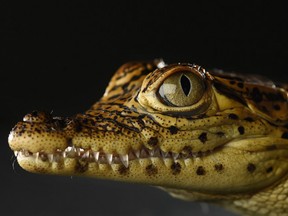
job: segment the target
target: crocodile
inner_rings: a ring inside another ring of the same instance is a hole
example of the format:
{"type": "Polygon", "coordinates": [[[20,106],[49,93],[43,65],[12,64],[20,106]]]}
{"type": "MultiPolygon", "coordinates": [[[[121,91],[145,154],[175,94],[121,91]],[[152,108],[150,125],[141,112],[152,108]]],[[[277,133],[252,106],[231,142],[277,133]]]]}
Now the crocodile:
{"type": "Polygon", "coordinates": [[[288,138],[287,85],[275,83],[261,76],[224,72],[220,70],[207,70],[195,64],[186,63],[166,64],[162,59],[152,61],[130,62],[121,66],[116,72],[109,83],[102,98],[87,111],[70,117],[58,117],[43,111],[34,111],[24,116],[23,120],[17,123],[10,133],[8,140],[10,147],[14,152],[21,167],[30,172],[42,174],[73,175],[99,178],[152,185],[165,190],[176,198],[192,201],[202,201],[215,204],[243,215],[288,215],[288,138]]]}

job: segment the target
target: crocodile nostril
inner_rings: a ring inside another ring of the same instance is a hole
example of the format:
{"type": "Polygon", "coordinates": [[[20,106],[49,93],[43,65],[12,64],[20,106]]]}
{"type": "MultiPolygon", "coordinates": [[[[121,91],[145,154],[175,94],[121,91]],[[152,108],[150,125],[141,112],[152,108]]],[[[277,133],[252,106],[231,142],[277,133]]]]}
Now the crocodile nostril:
{"type": "Polygon", "coordinates": [[[41,123],[48,122],[52,120],[52,116],[49,114],[45,112],[39,111],[34,111],[30,113],[25,115],[23,119],[24,122],[28,122],[41,123]]]}
{"type": "Polygon", "coordinates": [[[71,120],[69,118],[59,117],[53,117],[53,123],[54,127],[59,128],[57,129],[62,129],[67,127],[67,126],[71,120]]]}
{"type": "Polygon", "coordinates": [[[31,116],[36,117],[39,115],[39,112],[35,110],[31,113],[31,116]]]}

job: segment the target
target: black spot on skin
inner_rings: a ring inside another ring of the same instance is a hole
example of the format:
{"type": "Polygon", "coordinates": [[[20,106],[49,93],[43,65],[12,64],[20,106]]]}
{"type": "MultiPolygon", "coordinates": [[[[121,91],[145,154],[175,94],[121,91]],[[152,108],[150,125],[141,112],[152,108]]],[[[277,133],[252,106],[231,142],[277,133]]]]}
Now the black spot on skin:
{"type": "Polygon", "coordinates": [[[154,175],[155,175],[159,172],[158,171],[157,167],[152,164],[151,164],[146,167],[146,171],[149,176],[154,175]]]}
{"type": "Polygon", "coordinates": [[[270,167],[266,169],[266,173],[271,173],[273,171],[273,167],[270,167]]]}
{"type": "Polygon", "coordinates": [[[236,82],[233,80],[231,80],[230,83],[232,85],[234,85],[236,82]]]}
{"type": "Polygon", "coordinates": [[[270,151],[278,149],[277,148],[277,146],[275,145],[270,145],[266,147],[266,150],[270,151]]]}
{"type": "Polygon", "coordinates": [[[17,135],[19,136],[23,136],[22,135],[26,130],[26,125],[22,125],[19,127],[15,126],[13,129],[13,131],[17,131],[17,135]]]}
{"type": "Polygon", "coordinates": [[[263,97],[261,93],[257,87],[254,87],[251,93],[251,99],[256,103],[258,103],[262,101],[263,99],[263,97]]]}
{"type": "Polygon", "coordinates": [[[243,88],[244,86],[244,84],[239,82],[238,84],[237,82],[237,86],[240,88],[243,88]]]}
{"type": "Polygon", "coordinates": [[[288,132],[284,132],[281,137],[281,138],[288,139],[288,132]]]}
{"type": "Polygon", "coordinates": [[[273,104],[273,109],[278,111],[282,108],[277,104],[275,104],[274,106],[273,104]]]}
{"type": "Polygon", "coordinates": [[[266,108],[268,107],[263,106],[262,105],[260,109],[264,112],[269,113],[268,109],[266,108]]]}
{"type": "Polygon", "coordinates": [[[243,126],[239,126],[238,129],[239,134],[242,135],[245,133],[245,130],[243,126]]]}
{"type": "Polygon", "coordinates": [[[252,173],[256,170],[256,166],[254,164],[250,163],[247,165],[247,168],[248,172],[252,173]]]}
{"type": "Polygon", "coordinates": [[[171,166],[173,176],[174,175],[176,175],[180,173],[181,171],[181,166],[178,162],[174,162],[171,166]]]}
{"type": "Polygon", "coordinates": [[[204,132],[200,134],[198,138],[203,144],[207,141],[207,133],[204,132]]]}
{"type": "Polygon", "coordinates": [[[223,170],[224,168],[222,164],[215,164],[214,166],[215,170],[219,172],[223,170]]]}
{"type": "Polygon", "coordinates": [[[193,151],[192,153],[192,147],[190,146],[184,146],[182,150],[182,153],[186,155],[192,155],[193,151]]]}
{"type": "Polygon", "coordinates": [[[35,128],[35,132],[36,132],[40,134],[41,132],[41,130],[37,128],[35,128]]]}
{"type": "Polygon", "coordinates": [[[75,172],[79,173],[83,173],[88,170],[88,162],[82,161],[77,161],[75,167],[75,172]]]}
{"type": "Polygon", "coordinates": [[[173,134],[177,134],[177,133],[179,129],[178,128],[174,126],[170,126],[169,129],[170,133],[173,134]]]}
{"type": "Polygon", "coordinates": [[[156,137],[150,137],[147,143],[148,143],[149,146],[154,147],[158,144],[158,138],[156,137]]]}
{"type": "Polygon", "coordinates": [[[254,120],[254,119],[250,117],[247,117],[243,119],[246,121],[251,122],[255,121],[254,120]]]}
{"type": "Polygon", "coordinates": [[[230,113],[232,114],[229,114],[228,118],[229,116],[229,119],[238,120],[239,118],[236,114],[230,113]]]}
{"type": "Polygon", "coordinates": [[[226,134],[223,132],[217,132],[217,134],[216,132],[217,136],[222,137],[226,134]]]}
{"type": "Polygon", "coordinates": [[[119,174],[124,175],[128,174],[129,172],[129,167],[125,167],[124,165],[121,165],[118,169],[119,174]]]}
{"type": "Polygon", "coordinates": [[[81,119],[83,124],[87,125],[88,123],[88,119],[84,118],[85,119],[81,119]]]}
{"type": "Polygon", "coordinates": [[[199,175],[205,175],[206,173],[205,168],[204,170],[203,166],[199,166],[196,171],[196,174],[199,175]]]}

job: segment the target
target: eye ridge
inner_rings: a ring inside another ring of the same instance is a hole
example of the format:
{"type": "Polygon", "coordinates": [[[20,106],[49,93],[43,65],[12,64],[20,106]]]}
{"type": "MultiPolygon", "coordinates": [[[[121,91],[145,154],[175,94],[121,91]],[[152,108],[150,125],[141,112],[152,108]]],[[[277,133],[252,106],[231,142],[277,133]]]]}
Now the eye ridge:
{"type": "Polygon", "coordinates": [[[180,81],[181,87],[185,95],[188,96],[191,90],[191,82],[189,78],[184,74],[183,73],[180,79],[180,81]]]}

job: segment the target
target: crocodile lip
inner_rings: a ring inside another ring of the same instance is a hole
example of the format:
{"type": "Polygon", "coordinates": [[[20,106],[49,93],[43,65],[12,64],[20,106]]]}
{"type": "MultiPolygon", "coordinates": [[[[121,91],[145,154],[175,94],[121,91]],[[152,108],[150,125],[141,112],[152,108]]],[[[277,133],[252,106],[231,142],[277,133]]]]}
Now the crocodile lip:
{"type": "Polygon", "coordinates": [[[19,159],[20,158],[32,158],[36,160],[41,160],[44,162],[55,163],[53,162],[60,163],[67,159],[75,159],[80,160],[84,162],[103,164],[107,164],[111,165],[116,164],[122,164],[126,167],[130,166],[129,165],[129,161],[143,159],[151,159],[156,158],[164,160],[167,159],[174,160],[183,160],[200,157],[203,157],[213,152],[214,151],[200,152],[187,154],[179,153],[165,152],[158,148],[151,150],[143,146],[140,150],[132,150],[125,154],[117,154],[105,153],[102,151],[93,151],[90,149],[86,150],[82,148],[78,147],[68,147],[64,150],[59,149],[53,153],[46,153],[42,151],[40,152],[33,153],[26,150],[14,151],[15,156],[19,159]]]}

